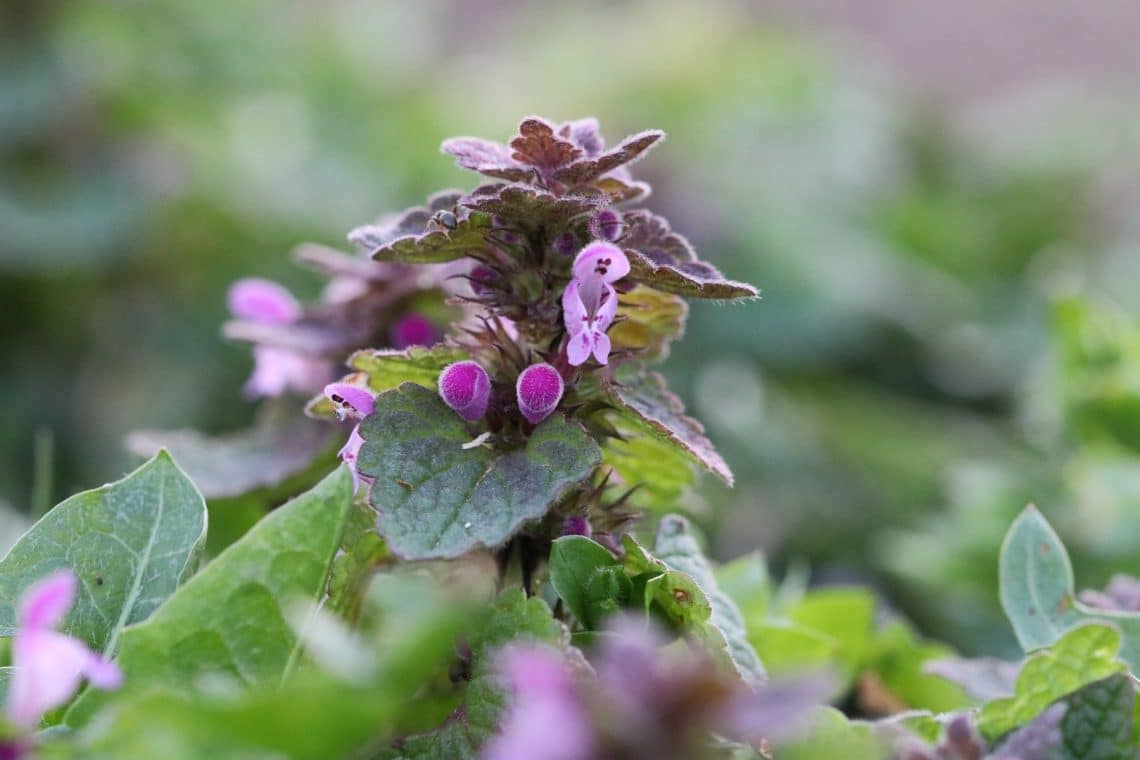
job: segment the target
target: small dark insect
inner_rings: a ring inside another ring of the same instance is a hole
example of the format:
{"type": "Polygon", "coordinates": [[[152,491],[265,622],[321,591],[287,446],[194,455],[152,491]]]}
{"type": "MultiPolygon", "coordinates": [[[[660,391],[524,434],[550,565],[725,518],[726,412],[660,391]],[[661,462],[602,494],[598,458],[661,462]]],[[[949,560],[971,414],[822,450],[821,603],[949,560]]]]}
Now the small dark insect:
{"type": "Polygon", "coordinates": [[[440,210],[433,215],[431,221],[444,228],[449,231],[457,229],[458,221],[455,213],[445,210],[440,210]]]}
{"type": "Polygon", "coordinates": [[[104,579],[101,575],[97,575],[96,574],[95,579],[96,584],[100,586],[104,584],[104,579]]]}

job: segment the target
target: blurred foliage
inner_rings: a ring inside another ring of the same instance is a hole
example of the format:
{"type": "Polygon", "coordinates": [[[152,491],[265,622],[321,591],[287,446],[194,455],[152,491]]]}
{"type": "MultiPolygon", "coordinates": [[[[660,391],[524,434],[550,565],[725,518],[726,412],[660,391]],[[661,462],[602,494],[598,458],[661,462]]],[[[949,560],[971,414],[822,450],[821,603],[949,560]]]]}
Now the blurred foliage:
{"type": "MultiPolygon", "coordinates": [[[[648,124],[664,127],[675,144],[638,167],[662,191],[649,201],[724,270],[764,288],[764,301],[746,307],[693,306],[689,340],[677,343],[665,369],[738,476],[734,491],[709,481],[687,499],[721,557],[761,547],[779,570],[795,556],[809,559],[822,579],[873,580],[922,626],[970,650],[1014,647],[994,593],[1000,536],[1023,504],[1033,499],[1056,524],[1090,585],[1099,585],[1110,569],[1140,571],[1133,514],[1140,501],[1140,355],[1135,294],[1137,252],[1119,223],[1136,203],[1118,179],[1136,172],[1100,139],[1091,110],[1084,128],[1046,121],[972,131],[936,108],[909,100],[865,68],[758,24],[734,3],[624,2],[549,6],[479,2],[280,4],[249,0],[225,4],[77,1],[9,4],[0,32],[0,381],[0,499],[25,512],[32,502],[35,430],[55,431],[54,480],[37,484],[42,504],[119,474],[132,462],[121,442],[135,428],[238,429],[254,417],[237,392],[250,363],[246,348],[221,341],[225,286],[239,275],[279,278],[301,296],[312,296],[317,281],[290,263],[289,250],[302,239],[337,245],[347,230],[440,187],[471,182],[435,151],[442,137],[463,133],[507,136],[520,114],[597,115],[611,137],[648,124]]],[[[211,502],[211,515],[236,538],[278,494],[250,503],[211,502]]]]}

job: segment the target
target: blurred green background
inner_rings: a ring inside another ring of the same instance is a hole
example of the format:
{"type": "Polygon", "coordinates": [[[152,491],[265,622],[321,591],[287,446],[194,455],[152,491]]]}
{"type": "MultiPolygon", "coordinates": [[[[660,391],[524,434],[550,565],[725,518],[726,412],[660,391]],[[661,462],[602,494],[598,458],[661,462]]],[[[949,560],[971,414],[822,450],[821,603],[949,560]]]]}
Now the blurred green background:
{"type": "Polygon", "coordinates": [[[479,1],[231,3],[23,0],[0,8],[0,498],[13,525],[38,506],[117,477],[133,465],[121,442],[130,429],[194,426],[214,433],[243,427],[254,414],[238,392],[251,363],[247,348],[221,341],[225,288],[235,277],[254,274],[279,279],[304,296],[315,296],[322,282],[290,263],[289,250],[302,239],[339,245],[348,229],[445,187],[477,184],[437,151],[442,138],[463,133],[504,140],[524,114],[561,120],[596,114],[611,141],[639,128],[662,127],[670,139],[636,170],[656,188],[648,206],[665,215],[727,274],[762,286],[764,301],[736,306],[695,305],[687,340],[678,344],[664,368],[738,474],[733,491],[708,481],[688,502],[722,559],[760,547],[778,568],[806,560],[819,581],[868,581],[928,631],[971,651],[1001,651],[1013,642],[996,601],[997,550],[1010,519],[1033,499],[1065,534],[1082,585],[1099,585],[1112,569],[1140,571],[1140,244],[1137,237],[1140,202],[1140,13],[1123,1],[1084,4],[1077,16],[1055,1],[1019,13],[978,3],[955,4],[953,13],[902,2],[605,2],[550,4],[479,1]]]}

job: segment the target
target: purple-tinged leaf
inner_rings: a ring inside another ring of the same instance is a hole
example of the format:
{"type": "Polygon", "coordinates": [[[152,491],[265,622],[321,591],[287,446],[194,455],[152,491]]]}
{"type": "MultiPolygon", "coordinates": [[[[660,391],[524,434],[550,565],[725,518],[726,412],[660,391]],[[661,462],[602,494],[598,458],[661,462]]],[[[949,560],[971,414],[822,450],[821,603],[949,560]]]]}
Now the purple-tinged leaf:
{"type": "Polygon", "coordinates": [[[469,195],[460,200],[460,205],[472,211],[496,216],[508,224],[519,227],[556,229],[564,227],[577,217],[592,213],[605,204],[605,200],[602,196],[573,194],[560,196],[533,186],[522,184],[491,184],[478,187],[469,195]]]}
{"type": "Polygon", "coordinates": [[[1009,662],[990,657],[980,658],[954,658],[929,661],[923,665],[923,672],[943,678],[960,686],[972,698],[983,702],[1014,695],[1016,678],[1022,664],[1009,662]]]}
{"type": "Polygon", "coordinates": [[[384,244],[372,251],[373,258],[380,261],[394,261],[416,264],[427,264],[448,262],[468,256],[476,257],[487,248],[486,236],[491,227],[491,218],[488,214],[473,213],[464,217],[455,217],[453,228],[428,228],[419,234],[400,237],[384,244]]]}
{"type": "Polygon", "coordinates": [[[610,395],[616,416],[643,434],[649,435],[682,451],[695,463],[707,468],[730,486],[733,482],[733,475],[723,459],[704,434],[703,426],[696,420],[685,415],[682,401],[668,390],[663,377],[655,372],[625,373],[610,388],[610,395]]]}
{"type": "Polygon", "coordinates": [[[601,134],[599,122],[594,116],[563,123],[559,129],[559,135],[568,138],[584,151],[586,156],[593,157],[601,153],[604,149],[604,140],[601,134]]]}
{"type": "Polygon", "coordinates": [[[694,297],[724,300],[757,297],[760,293],[750,284],[725,279],[714,266],[698,260],[690,242],[683,236],[673,231],[665,219],[644,210],[627,212],[625,218],[627,230],[620,243],[629,257],[632,269],[630,277],[658,290],[694,297]]]}
{"type": "Polygon", "coordinates": [[[468,137],[446,139],[441,146],[441,152],[457,157],[456,163],[459,167],[475,171],[485,175],[512,181],[525,182],[534,178],[534,170],[521,164],[511,156],[511,150],[502,144],[478,138],[468,137]]]}
{"type": "Polygon", "coordinates": [[[1104,591],[1088,590],[1081,591],[1078,597],[1080,601],[1093,608],[1125,612],[1140,612],[1140,579],[1124,574],[1116,574],[1109,581],[1104,591]]]}
{"type": "Polygon", "coordinates": [[[535,167],[544,174],[548,174],[571,163],[583,155],[583,150],[572,142],[557,134],[553,125],[544,119],[535,116],[526,118],[520,123],[517,136],[510,140],[511,158],[521,163],[535,167]]]}
{"type": "Polygon", "coordinates": [[[330,247],[315,243],[303,243],[295,248],[293,252],[294,260],[322,274],[332,277],[349,277],[367,281],[380,283],[394,280],[400,273],[399,267],[346,253],[330,247]]]}
{"type": "Polygon", "coordinates": [[[992,760],[1028,760],[1051,757],[1062,747],[1062,722],[1069,708],[1065,702],[1058,702],[1045,709],[1031,721],[1012,733],[991,756],[992,760]]]}
{"type": "Polygon", "coordinates": [[[656,130],[650,130],[627,137],[622,143],[615,148],[596,157],[582,158],[554,172],[555,179],[569,186],[575,186],[589,183],[624,165],[632,163],[639,159],[655,144],[664,137],[664,133],[656,130]]]}
{"type": "Polygon", "coordinates": [[[169,450],[206,499],[230,498],[277,484],[307,469],[321,453],[329,450],[336,430],[299,416],[287,417],[281,414],[271,414],[260,420],[252,428],[221,436],[210,436],[195,430],[144,430],[132,432],[127,438],[126,445],[131,452],[142,457],[151,457],[164,448],[169,450]]]}
{"type": "Polygon", "coordinates": [[[425,205],[412,207],[398,214],[383,217],[377,222],[357,227],[349,233],[348,240],[366,251],[371,252],[401,238],[422,235],[427,232],[440,230],[447,228],[434,220],[437,214],[451,213],[456,214],[456,205],[463,194],[457,190],[450,189],[435,193],[428,198],[425,205]]]}

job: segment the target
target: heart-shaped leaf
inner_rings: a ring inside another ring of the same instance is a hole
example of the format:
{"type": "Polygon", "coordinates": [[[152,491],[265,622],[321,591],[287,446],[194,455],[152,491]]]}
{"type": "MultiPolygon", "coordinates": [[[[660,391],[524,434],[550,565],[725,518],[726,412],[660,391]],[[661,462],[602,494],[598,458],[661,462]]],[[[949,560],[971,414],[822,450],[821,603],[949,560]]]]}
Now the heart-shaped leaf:
{"type": "MultiPolygon", "coordinates": [[[[118,662],[131,689],[153,684],[191,688],[203,677],[224,675],[247,687],[278,683],[299,653],[299,641],[287,619],[288,607],[300,600],[315,600],[324,595],[330,568],[352,500],[352,479],[346,467],[340,467],[309,491],[271,513],[170,597],[146,622],[124,631],[118,662]]],[[[109,695],[89,689],[66,714],[69,725],[81,725],[109,695]]]]}
{"type": "Polygon", "coordinates": [[[13,547],[0,564],[0,636],[12,636],[16,629],[15,605],[24,589],[59,568],[71,568],[80,580],[76,601],[61,629],[107,655],[114,654],[124,627],[144,620],[195,571],[206,538],[207,508],[200,493],[164,450],[153,458],[120,481],[72,496],[47,513],[13,547]]]}
{"type": "Polygon", "coordinates": [[[465,447],[476,435],[432,390],[410,383],[376,397],[375,410],[359,427],[365,441],[358,456],[359,472],[374,479],[369,498],[379,514],[378,527],[394,554],[410,559],[453,558],[480,546],[495,547],[505,543],[526,521],[539,519],[572,488],[584,482],[601,460],[600,448],[580,425],[557,413],[540,424],[522,447],[500,452],[486,446],[465,447]]]}

